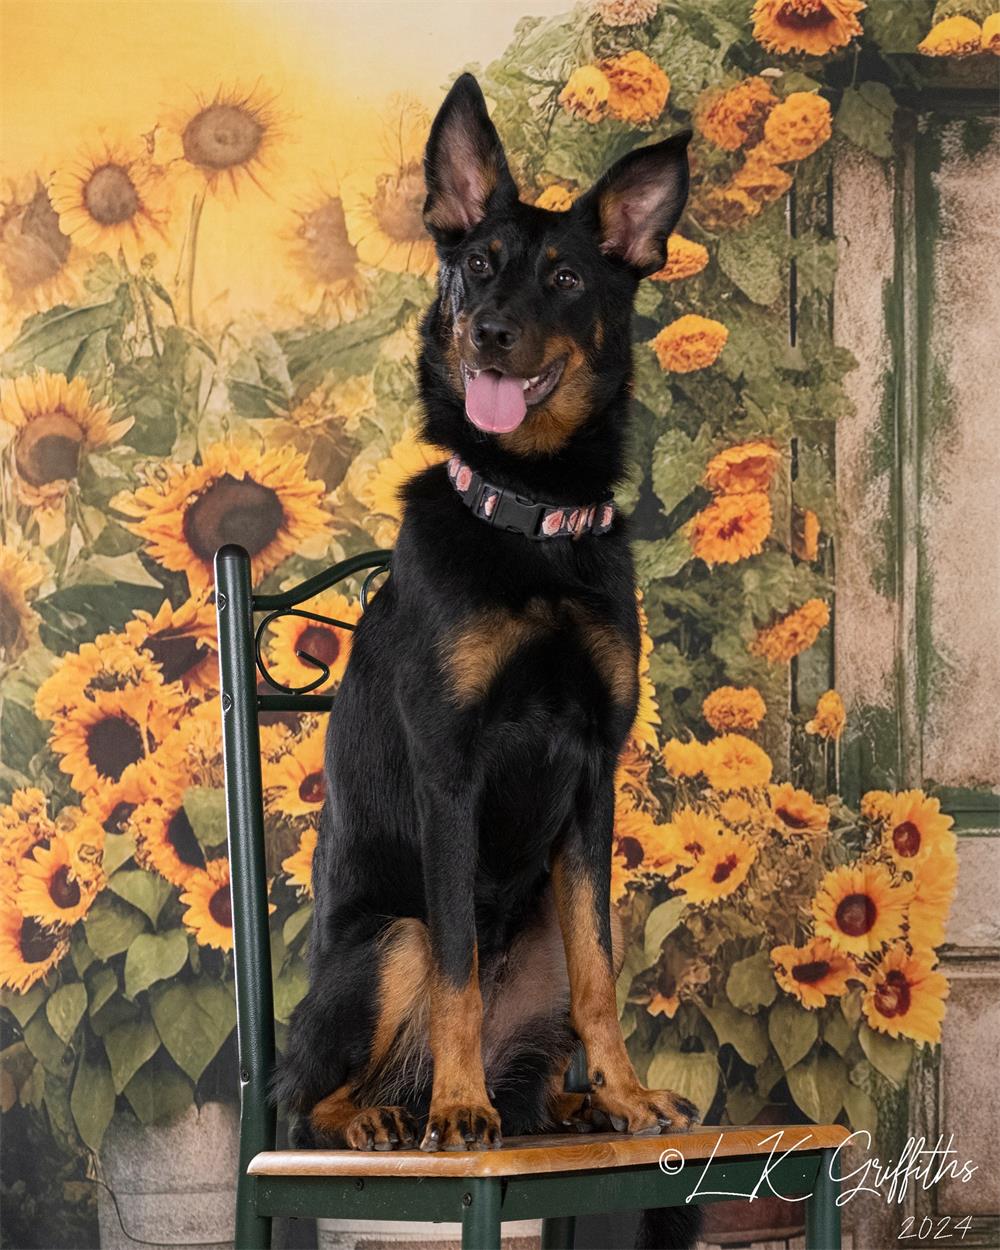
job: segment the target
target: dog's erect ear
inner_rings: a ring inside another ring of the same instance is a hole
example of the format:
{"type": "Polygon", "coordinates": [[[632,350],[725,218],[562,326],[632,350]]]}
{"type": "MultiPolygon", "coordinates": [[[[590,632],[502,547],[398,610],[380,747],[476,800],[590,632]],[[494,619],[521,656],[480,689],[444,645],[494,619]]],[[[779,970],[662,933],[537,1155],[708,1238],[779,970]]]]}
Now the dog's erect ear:
{"type": "Polygon", "coordinates": [[[691,131],[684,131],[661,142],[633,150],[611,167],[576,204],[575,211],[585,218],[598,233],[602,251],[623,261],[644,277],[659,270],[666,263],[666,242],[684,207],[688,194],[689,175],[686,149],[691,137],[691,131]]]}
{"type": "Polygon", "coordinates": [[[494,198],[517,199],[517,191],[509,171],[499,136],[489,117],[484,97],[476,79],[466,72],[456,80],[441,107],[431,128],[424,161],[427,196],[424,207],[424,221],[430,233],[440,242],[450,241],[481,222],[494,198]]]}

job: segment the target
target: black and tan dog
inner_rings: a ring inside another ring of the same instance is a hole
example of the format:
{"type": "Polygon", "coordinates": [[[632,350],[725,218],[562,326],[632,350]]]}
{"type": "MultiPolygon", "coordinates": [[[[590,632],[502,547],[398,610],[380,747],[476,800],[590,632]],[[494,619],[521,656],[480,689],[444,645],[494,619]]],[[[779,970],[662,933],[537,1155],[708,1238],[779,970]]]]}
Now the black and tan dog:
{"type": "Polygon", "coordinates": [[[304,1139],[365,1148],[482,1149],[499,1145],[500,1135],[536,1132],[587,1117],[631,1134],[687,1127],[697,1110],[673,1092],[643,1088],[626,1053],[616,1013],[609,889],[616,761],[636,712],[639,638],[633,572],[625,531],[610,495],[622,472],[629,398],[632,302],[639,280],[659,268],[687,192],[687,133],[631,152],[563,214],[522,204],[477,83],[466,74],[452,88],[433,125],[426,155],[426,221],[441,258],[438,296],[424,319],[420,375],[427,438],[452,457],[410,481],[391,576],[362,620],[331,718],[327,749],[327,794],[313,870],[316,905],[309,950],[311,987],[295,1013],[276,1093],[299,1114],[304,1139]],[[592,1094],[563,1094],[563,1075],[578,1038],[585,1044],[592,1094]]]}

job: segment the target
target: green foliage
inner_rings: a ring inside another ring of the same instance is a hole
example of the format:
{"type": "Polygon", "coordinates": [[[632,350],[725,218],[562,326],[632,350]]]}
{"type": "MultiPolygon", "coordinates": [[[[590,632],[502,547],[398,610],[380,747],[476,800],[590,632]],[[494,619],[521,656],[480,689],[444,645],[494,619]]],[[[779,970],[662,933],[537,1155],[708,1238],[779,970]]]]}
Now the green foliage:
{"type": "Polygon", "coordinates": [[[700,1114],[706,1115],[714,1100],[720,1077],[718,1063],[715,1055],[700,1053],[682,1053],[662,1049],[654,1055],[647,1069],[646,1082],[649,1087],[669,1089],[689,1099],[699,1110],[700,1114]]]}
{"type": "Polygon", "coordinates": [[[885,160],[892,155],[892,132],[895,103],[890,87],[878,82],[866,82],[844,92],[836,117],[838,132],[855,145],[864,149],[885,160]]]}
{"type": "Polygon", "coordinates": [[[225,842],[227,833],[226,816],[226,801],[224,793],[218,789],[202,786],[188,786],[184,793],[183,808],[198,840],[207,849],[214,848],[225,842]]]}
{"type": "Polygon", "coordinates": [[[197,1081],[229,1035],[235,1024],[235,1004],[230,988],[216,982],[203,980],[193,983],[176,982],[169,985],[159,985],[150,990],[150,1003],[153,1022],[165,1048],[178,1065],[193,1081],[197,1081]]]}
{"type": "Polygon", "coordinates": [[[124,990],[127,998],[132,999],[155,983],[173,977],[184,967],[188,957],[188,941],[184,933],[177,928],[158,934],[140,934],[129,945],[124,967],[124,990]]]}
{"type": "Polygon", "coordinates": [[[842,1107],[847,1086],[847,1071],[843,1060],[830,1049],[822,1048],[788,1070],[786,1074],[789,1088],[796,1103],[811,1120],[817,1123],[830,1123],[836,1119],[842,1107]]]}
{"type": "Polygon", "coordinates": [[[114,1112],[115,1091],[108,1064],[103,1058],[91,1059],[83,1057],[78,1065],[73,1081],[70,1105],[74,1122],[82,1140],[95,1153],[99,1151],[106,1129],[114,1112]]]}
{"type": "Polygon", "coordinates": [[[769,955],[763,950],[732,964],[726,983],[726,993],[733,1006],[743,1012],[753,1012],[762,1007],[770,1006],[777,994],[777,988],[769,955]]]}
{"type": "Polygon", "coordinates": [[[768,1019],[768,1027],[771,1043],[785,1069],[790,1069],[806,1056],[811,1049],[818,1036],[818,1019],[815,1012],[805,1011],[788,998],[782,996],[773,1004],[768,1019]]]}

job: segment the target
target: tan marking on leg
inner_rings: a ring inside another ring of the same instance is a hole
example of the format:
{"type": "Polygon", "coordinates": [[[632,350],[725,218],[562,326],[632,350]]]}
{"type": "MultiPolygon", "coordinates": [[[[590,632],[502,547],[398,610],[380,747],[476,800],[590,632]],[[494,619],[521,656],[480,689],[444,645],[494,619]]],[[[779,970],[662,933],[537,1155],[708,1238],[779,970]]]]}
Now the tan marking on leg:
{"type": "Polygon", "coordinates": [[[549,605],[542,599],[533,599],[527,603],[522,613],[516,615],[501,609],[490,609],[479,614],[467,622],[442,645],[444,670],[453,694],[459,704],[467,704],[485,695],[495,678],[519,649],[540,635],[544,629],[551,626],[553,617],[549,605]]]}
{"type": "Polygon", "coordinates": [[[424,1019],[431,978],[431,960],[429,934],[425,924],[414,918],[401,918],[388,927],[380,942],[380,972],[378,996],[378,1011],[368,1066],[369,1073],[378,1066],[397,1042],[402,1032],[419,1029],[424,1019]]]}
{"type": "Polygon", "coordinates": [[[580,639],[587,650],[604,683],[613,702],[626,707],[636,700],[638,689],[638,663],[627,642],[619,632],[578,602],[568,601],[568,606],[576,622],[580,639]]]}

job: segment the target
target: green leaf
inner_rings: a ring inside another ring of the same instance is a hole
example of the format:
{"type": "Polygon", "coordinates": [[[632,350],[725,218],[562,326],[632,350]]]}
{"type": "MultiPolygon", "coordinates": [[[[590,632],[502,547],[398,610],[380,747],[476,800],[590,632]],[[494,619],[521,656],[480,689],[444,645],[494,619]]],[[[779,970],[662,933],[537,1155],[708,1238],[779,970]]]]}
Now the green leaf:
{"type": "Polygon", "coordinates": [[[870,1063],[896,1087],[902,1087],[905,1082],[913,1056],[913,1047],[911,1043],[902,1039],[894,1039],[871,1029],[867,1024],[862,1024],[858,1035],[861,1046],[870,1063]]]}
{"type": "Polygon", "coordinates": [[[150,1062],[139,1070],[124,1089],[124,1093],[137,1117],[144,1124],[164,1123],[184,1112],[192,1104],[194,1093],[192,1083],[180,1072],[173,1068],[160,1068],[150,1062]]]}
{"type": "Polygon", "coordinates": [[[823,1026],[823,1040],[842,1056],[846,1055],[855,1037],[855,1032],[847,1023],[842,1014],[837,1008],[833,1008],[825,1018],[823,1026]]]}
{"type": "Polygon", "coordinates": [[[37,983],[24,993],[19,993],[6,987],[0,991],[0,1005],[9,1010],[22,1028],[26,1025],[45,999],[47,993],[42,983],[37,983]]]}
{"type": "Polygon", "coordinates": [[[724,233],[717,248],[718,264],[727,277],[755,304],[769,307],[775,304],[785,289],[785,242],[778,233],[772,220],[774,214],[768,214],[759,224],[747,229],[724,233]]]}
{"type": "Polygon", "coordinates": [[[702,425],[694,439],[690,439],[680,430],[672,428],[659,437],[653,449],[651,471],[653,488],[661,503],[664,513],[669,513],[698,486],[714,450],[714,441],[707,425],[702,425]]]}
{"type": "Polygon", "coordinates": [[[891,89],[884,82],[868,81],[855,88],[849,88],[844,91],[835,121],[836,129],[852,143],[871,152],[878,157],[886,159],[893,155],[892,134],[895,104],[891,89]]]}
{"type": "Polygon", "coordinates": [[[107,1061],[102,1057],[93,1061],[83,1058],[77,1068],[70,1099],[70,1106],[75,1124],[82,1140],[95,1153],[99,1151],[105,1132],[114,1112],[115,1092],[107,1061]]]}
{"type": "Polygon", "coordinates": [[[714,1055],[703,1053],[681,1053],[673,1051],[661,1051],[653,1057],[647,1070],[646,1081],[650,1088],[669,1090],[689,1099],[697,1108],[701,1117],[707,1115],[714,1099],[720,1075],[717,1061],[714,1055]]]}
{"type": "Polygon", "coordinates": [[[847,1072],[843,1059],[828,1049],[823,1049],[790,1069],[786,1074],[789,1088],[797,1105],[813,1122],[818,1124],[831,1123],[839,1113],[842,1107],[847,1086],[847,1072]]]}
{"type": "Polygon", "coordinates": [[[214,847],[225,841],[227,834],[225,794],[221,789],[210,787],[192,786],[185,789],[183,806],[196,836],[203,846],[214,847]]]}
{"type": "Polygon", "coordinates": [[[163,905],[171,895],[173,889],[172,885],[157,873],[138,869],[121,869],[108,879],[108,888],[120,897],[147,915],[151,921],[155,924],[163,905]]]}
{"type": "Polygon", "coordinates": [[[99,632],[120,630],[136,608],[155,613],[163,601],[163,589],[119,583],[109,584],[67,586],[42,599],[36,600],[34,606],[42,619],[40,630],[41,640],[47,648],[57,654],[78,649],[83,643],[91,642],[99,632]]]}
{"type": "Polygon", "coordinates": [[[313,904],[306,904],[292,913],[284,923],[282,934],[285,945],[289,946],[310,922],[313,914],[313,904]]]}
{"type": "Polygon", "coordinates": [[[746,1062],[755,1067],[763,1063],[769,1052],[767,1032],[761,1020],[733,1007],[723,1000],[710,1007],[702,1005],[701,1010],[713,1027],[720,1045],[729,1043],[746,1062]]]}
{"type": "Polygon", "coordinates": [[[99,959],[104,960],[127,949],[132,940],[146,929],[146,921],[140,912],[120,902],[111,895],[105,893],[98,896],[84,920],[84,926],[88,944],[99,959]]]}
{"type": "Polygon", "coordinates": [[[115,1093],[121,1093],[135,1074],[159,1049],[160,1039],[151,1020],[142,1017],[135,1020],[124,1022],[108,1032],[103,1039],[110,1066],[115,1093]]]}
{"type": "Polygon", "coordinates": [[[767,1099],[754,1089],[741,1085],[727,1091],[726,1107],[729,1120],[732,1124],[739,1125],[750,1124],[767,1104],[767,1099]]]}
{"type": "Polygon", "coordinates": [[[114,969],[106,965],[97,969],[88,982],[89,1004],[88,1009],[91,1017],[96,1015],[118,989],[118,978],[114,969]]]}
{"type": "Polygon", "coordinates": [[[849,1083],[845,1089],[843,1103],[851,1128],[855,1130],[866,1130],[875,1138],[878,1130],[878,1111],[875,1103],[868,1093],[854,1085],[849,1083]]]}
{"type": "Polygon", "coordinates": [[[0,711],[0,756],[8,768],[22,772],[28,772],[32,759],[44,747],[46,739],[45,726],[30,709],[8,697],[3,699],[0,711]]]}
{"type": "Polygon", "coordinates": [[[818,1037],[818,1019],[815,1011],[806,1010],[787,997],[782,997],[769,1009],[768,1030],[771,1042],[786,1071],[804,1058],[818,1037]]]}
{"type": "Polygon", "coordinates": [[[744,1012],[753,1012],[762,1006],[769,1006],[776,998],[777,988],[770,958],[766,951],[760,951],[733,964],[726,982],[726,994],[733,1006],[744,1012]]]}
{"type": "Polygon", "coordinates": [[[132,306],[126,285],[119,286],[114,299],[104,303],[74,308],[61,305],[28,319],[19,335],[1,358],[4,373],[16,373],[28,368],[45,368],[57,373],[65,373],[83,346],[94,336],[101,336],[124,320],[132,306]]]}
{"type": "Polygon", "coordinates": [[[95,961],[95,957],[82,935],[78,934],[73,940],[71,948],[71,960],[78,975],[82,977],[95,961]]]}
{"type": "Polygon", "coordinates": [[[135,938],[128,949],[124,971],[125,996],[132,1000],[140,992],[147,989],[156,982],[173,977],[184,965],[188,956],[188,942],[183,930],[173,929],[161,934],[141,934],[135,938]]]}
{"type": "Polygon", "coordinates": [[[231,988],[215,982],[203,981],[193,984],[177,983],[153,988],[150,992],[152,1017],[164,1046],[181,1069],[196,1082],[231,1032],[235,1024],[235,1002],[231,988]]]}
{"type": "Polygon", "coordinates": [[[644,930],[644,953],[646,966],[652,965],[659,957],[665,939],[676,928],[687,905],[686,896],[679,895],[653,908],[647,918],[644,930]]]}
{"type": "Polygon", "coordinates": [[[852,1030],[856,1030],[862,1016],[861,995],[861,989],[854,989],[849,991],[840,998],[840,1008],[846,1022],[852,1030]]]}
{"type": "Polygon", "coordinates": [[[61,1040],[48,1023],[47,1016],[39,1011],[24,1028],[23,1035],[25,1043],[30,1051],[46,1070],[56,1076],[65,1076],[71,1060],[66,1044],[61,1040]]]}
{"type": "Polygon", "coordinates": [[[53,1030],[63,1043],[68,1045],[87,1007],[87,991],[85,985],[79,982],[61,986],[53,992],[46,1005],[46,1015],[53,1030]]]}
{"type": "Polygon", "coordinates": [[[288,1022],[294,1009],[305,994],[308,987],[308,974],[305,962],[301,958],[292,957],[276,978],[274,984],[274,1003],[276,1019],[282,1022],[288,1022]]]}
{"type": "Polygon", "coordinates": [[[105,873],[110,876],[133,856],[135,852],[135,841],[129,834],[107,834],[105,838],[103,857],[103,865],[105,873]]]}

